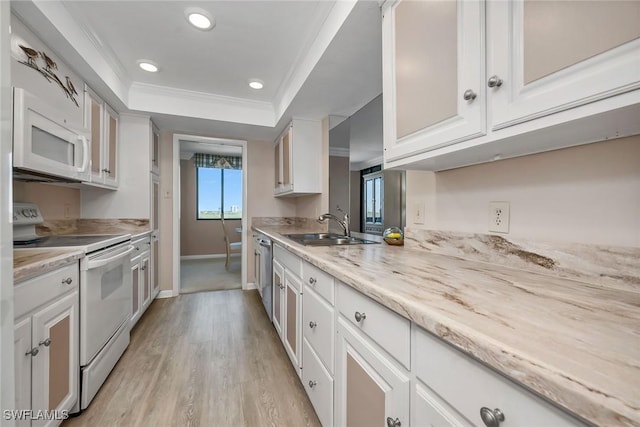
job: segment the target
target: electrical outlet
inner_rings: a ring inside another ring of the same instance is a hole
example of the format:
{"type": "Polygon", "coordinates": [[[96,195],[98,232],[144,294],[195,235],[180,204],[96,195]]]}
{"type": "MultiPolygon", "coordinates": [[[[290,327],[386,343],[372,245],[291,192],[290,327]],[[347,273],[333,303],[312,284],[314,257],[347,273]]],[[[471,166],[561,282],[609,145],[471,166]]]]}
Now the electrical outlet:
{"type": "Polygon", "coordinates": [[[489,222],[488,229],[490,232],[507,233],[509,232],[510,214],[510,206],[509,202],[489,202],[489,222]]]}
{"type": "Polygon", "coordinates": [[[419,203],[416,203],[414,209],[414,221],[412,221],[416,224],[424,224],[424,222],[425,208],[423,204],[419,203]]]}

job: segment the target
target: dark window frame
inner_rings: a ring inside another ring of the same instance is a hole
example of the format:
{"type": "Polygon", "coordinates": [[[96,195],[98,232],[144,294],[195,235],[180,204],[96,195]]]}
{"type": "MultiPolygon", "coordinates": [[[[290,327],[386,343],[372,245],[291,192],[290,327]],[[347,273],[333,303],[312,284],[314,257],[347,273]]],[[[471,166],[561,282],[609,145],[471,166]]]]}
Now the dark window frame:
{"type": "MultiPolygon", "coordinates": [[[[226,220],[242,220],[242,215],[238,218],[225,218],[224,215],[224,168],[209,168],[212,169],[217,169],[221,171],[221,180],[220,184],[221,196],[221,207],[220,218],[200,218],[199,215],[200,211],[199,206],[199,169],[210,169],[208,168],[202,168],[195,166],[196,182],[196,193],[195,191],[196,206],[195,213],[197,221],[219,221],[223,219],[226,220]]],[[[244,179],[244,177],[241,178],[244,179]]]]}

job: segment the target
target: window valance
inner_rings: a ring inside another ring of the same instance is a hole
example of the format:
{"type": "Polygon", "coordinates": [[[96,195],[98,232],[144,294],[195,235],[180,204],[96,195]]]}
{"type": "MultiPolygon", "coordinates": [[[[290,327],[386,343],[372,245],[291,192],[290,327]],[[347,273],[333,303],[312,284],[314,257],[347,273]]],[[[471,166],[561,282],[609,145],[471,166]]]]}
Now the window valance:
{"type": "Polygon", "coordinates": [[[239,170],[242,169],[242,157],[238,156],[225,156],[212,154],[200,153],[195,153],[194,157],[195,167],[206,168],[233,169],[239,170]]]}

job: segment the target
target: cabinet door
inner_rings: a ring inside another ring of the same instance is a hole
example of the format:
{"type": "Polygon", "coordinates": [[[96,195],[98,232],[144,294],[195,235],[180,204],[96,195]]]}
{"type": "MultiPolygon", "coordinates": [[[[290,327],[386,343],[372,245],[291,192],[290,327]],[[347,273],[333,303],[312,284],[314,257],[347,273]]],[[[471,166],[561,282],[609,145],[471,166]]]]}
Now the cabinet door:
{"type": "Polygon", "coordinates": [[[640,88],[640,1],[532,1],[516,0],[507,2],[495,1],[488,2],[487,13],[489,35],[488,76],[496,75],[503,83],[489,90],[492,129],[498,129],[589,103],[640,88]]]}
{"type": "Polygon", "coordinates": [[[85,127],[90,130],[91,139],[90,143],[91,151],[91,182],[103,183],[102,159],[103,135],[103,121],[104,117],[103,113],[104,105],[103,101],[89,88],[85,86],[85,127]]]}
{"type": "Polygon", "coordinates": [[[409,409],[410,383],[406,372],[400,368],[386,355],[366,338],[348,324],[343,318],[338,318],[335,387],[335,415],[334,424],[341,426],[409,426],[409,409]]]}
{"type": "Polygon", "coordinates": [[[157,175],[161,174],[160,173],[159,152],[160,137],[158,128],[152,124],[152,130],[151,147],[150,151],[151,155],[151,172],[157,175]]]}
{"type": "Polygon", "coordinates": [[[282,166],[281,168],[282,160],[282,144],[280,139],[275,143],[274,148],[274,193],[278,193],[282,191],[282,166]]]}
{"type": "MultiPolygon", "coordinates": [[[[33,355],[31,352],[33,348],[31,336],[32,328],[31,316],[15,324],[14,331],[14,361],[15,367],[14,371],[15,379],[15,410],[27,410],[31,409],[31,369],[32,359],[38,356],[38,354],[33,355]]],[[[16,425],[21,426],[30,426],[30,420],[25,419],[17,421],[16,425]]],[[[37,352],[41,350],[38,347],[37,352]]]]}
{"type": "Polygon", "coordinates": [[[416,380],[412,388],[411,405],[411,425],[416,426],[468,427],[473,425],[467,420],[440,400],[437,395],[420,381],[416,380]]]}
{"type": "Polygon", "coordinates": [[[287,131],[282,138],[282,185],[285,192],[293,188],[292,171],[292,137],[292,129],[290,126],[287,131]]]}
{"type": "MultiPolygon", "coordinates": [[[[33,411],[44,410],[69,410],[76,402],[78,398],[78,373],[79,369],[78,352],[78,292],[73,292],[46,307],[33,315],[32,347],[39,347],[39,354],[33,358],[32,369],[32,407],[33,411]]],[[[56,421],[34,421],[33,425],[54,425],[56,421]]]]}
{"type": "Polygon", "coordinates": [[[383,13],[383,84],[385,161],[391,161],[483,135],[486,130],[486,108],[484,76],[485,51],[484,24],[484,2],[475,0],[445,1],[415,1],[401,0],[389,5],[383,13]]]}
{"type": "Polygon", "coordinates": [[[152,290],[151,297],[152,299],[156,297],[160,290],[159,283],[159,239],[156,233],[152,234],[151,241],[151,256],[150,260],[151,266],[150,266],[152,290]]]}
{"type": "Polygon", "coordinates": [[[275,328],[281,339],[283,339],[284,327],[283,321],[284,297],[284,269],[274,258],[273,263],[273,323],[275,328]]]}
{"type": "Polygon", "coordinates": [[[107,105],[105,103],[105,130],[104,137],[103,162],[104,184],[114,187],[118,187],[118,147],[119,137],[118,133],[119,125],[119,118],[116,112],[107,105]]]}
{"type": "Polygon", "coordinates": [[[158,176],[151,174],[151,213],[150,217],[151,223],[151,229],[155,231],[152,233],[157,235],[159,228],[160,211],[159,209],[160,189],[160,180],[158,176]]]}
{"type": "Polygon", "coordinates": [[[302,365],[301,351],[302,347],[301,339],[302,339],[301,323],[302,303],[302,283],[300,279],[287,270],[285,270],[284,295],[284,314],[283,318],[284,328],[284,346],[299,375],[301,374],[300,369],[302,365]]]}
{"type": "Polygon", "coordinates": [[[140,265],[140,285],[142,288],[142,300],[143,312],[148,307],[151,301],[151,282],[150,277],[151,273],[150,266],[150,252],[147,252],[141,256],[140,265]]]}
{"type": "Polygon", "coordinates": [[[140,275],[140,269],[139,256],[136,259],[132,261],[132,300],[131,325],[132,326],[137,322],[140,317],[141,313],[142,300],[141,296],[140,275]]]}

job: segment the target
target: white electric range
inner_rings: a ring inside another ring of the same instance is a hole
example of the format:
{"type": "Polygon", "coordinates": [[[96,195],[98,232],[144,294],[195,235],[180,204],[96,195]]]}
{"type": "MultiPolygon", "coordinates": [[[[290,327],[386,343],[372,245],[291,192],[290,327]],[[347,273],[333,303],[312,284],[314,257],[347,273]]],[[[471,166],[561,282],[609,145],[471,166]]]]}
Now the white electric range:
{"type": "Polygon", "coordinates": [[[62,235],[40,236],[36,234],[36,225],[43,223],[43,218],[37,206],[32,203],[14,203],[13,211],[14,249],[38,249],[71,247],[84,250],[85,255],[80,262],[79,310],[80,314],[80,399],[74,412],[81,411],[87,407],[129,344],[130,320],[132,300],[132,279],[130,255],[134,248],[131,244],[131,234],[93,235],[62,235]]]}

